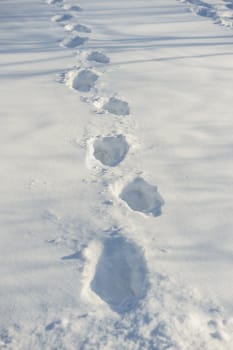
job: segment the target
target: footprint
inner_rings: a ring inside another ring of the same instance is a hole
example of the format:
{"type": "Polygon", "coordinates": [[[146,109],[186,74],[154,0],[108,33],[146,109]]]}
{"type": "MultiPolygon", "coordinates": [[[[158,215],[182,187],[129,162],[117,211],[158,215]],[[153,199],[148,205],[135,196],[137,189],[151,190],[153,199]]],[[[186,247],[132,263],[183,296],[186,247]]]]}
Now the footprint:
{"type": "Polygon", "coordinates": [[[64,30],[70,31],[74,31],[86,33],[91,33],[91,29],[88,27],[84,25],[80,24],[67,24],[64,28],[66,29],[64,30]]]}
{"type": "Polygon", "coordinates": [[[108,101],[108,102],[103,105],[103,110],[115,115],[122,116],[129,115],[130,112],[128,103],[117,98],[113,97],[111,97],[108,101]]]}
{"type": "Polygon", "coordinates": [[[205,17],[214,17],[215,15],[215,11],[214,11],[207,7],[201,7],[197,9],[196,12],[197,15],[205,17]]]}
{"type": "Polygon", "coordinates": [[[47,0],[47,3],[50,5],[54,4],[61,3],[64,1],[62,0],[47,0]]]}
{"type": "Polygon", "coordinates": [[[223,337],[221,331],[221,326],[219,326],[218,322],[215,320],[211,320],[208,322],[208,326],[210,330],[210,336],[215,339],[222,340],[223,337]]]}
{"type": "Polygon", "coordinates": [[[80,6],[74,5],[65,4],[63,7],[64,10],[79,12],[83,11],[82,10],[82,8],[80,6]]]}
{"type": "Polygon", "coordinates": [[[52,21],[55,22],[61,22],[70,20],[72,17],[72,15],[67,14],[64,14],[60,15],[56,15],[51,18],[52,21]]]}
{"type": "Polygon", "coordinates": [[[75,71],[69,73],[69,77],[70,76],[67,80],[67,85],[71,87],[72,89],[77,90],[83,92],[89,92],[93,87],[98,78],[98,75],[93,72],[92,70],[88,69],[84,69],[82,70],[77,72],[75,71]]]}
{"type": "Polygon", "coordinates": [[[12,338],[9,334],[8,330],[4,329],[0,329],[0,349],[7,349],[8,347],[12,342],[12,338]]]}
{"type": "Polygon", "coordinates": [[[226,4],[226,7],[231,10],[233,10],[233,3],[228,3],[230,4],[226,4]]]}
{"type": "Polygon", "coordinates": [[[134,244],[119,236],[106,239],[103,245],[103,249],[97,264],[94,277],[91,283],[91,289],[104,301],[109,305],[111,309],[119,313],[123,313],[134,309],[137,305],[140,299],[144,297],[146,293],[147,279],[147,269],[144,257],[140,249],[134,244]]]}
{"type": "Polygon", "coordinates": [[[110,60],[104,53],[96,51],[94,51],[90,53],[87,58],[90,61],[94,61],[100,63],[107,64],[111,61],[110,60]]]}
{"type": "Polygon", "coordinates": [[[137,177],[131,182],[125,186],[119,196],[123,201],[125,201],[132,210],[141,212],[155,217],[161,215],[161,208],[164,204],[164,200],[158,192],[156,186],[151,185],[141,178],[137,177]]]}
{"type": "Polygon", "coordinates": [[[123,135],[117,135],[115,136],[97,137],[94,142],[92,146],[93,148],[93,153],[94,157],[104,165],[113,167],[119,164],[125,157],[128,151],[129,147],[128,143],[123,135]]]}
{"type": "Polygon", "coordinates": [[[61,45],[67,48],[74,48],[81,45],[85,43],[88,39],[87,37],[75,36],[67,38],[66,38],[62,41],[61,45]]]}
{"type": "Polygon", "coordinates": [[[57,321],[54,321],[46,325],[45,330],[48,331],[46,332],[51,331],[56,328],[56,327],[61,325],[61,321],[59,320],[55,320],[57,321]]]}
{"type": "Polygon", "coordinates": [[[212,6],[212,5],[205,2],[201,0],[186,0],[186,2],[187,2],[194,5],[199,6],[207,7],[211,8],[212,6]]]}

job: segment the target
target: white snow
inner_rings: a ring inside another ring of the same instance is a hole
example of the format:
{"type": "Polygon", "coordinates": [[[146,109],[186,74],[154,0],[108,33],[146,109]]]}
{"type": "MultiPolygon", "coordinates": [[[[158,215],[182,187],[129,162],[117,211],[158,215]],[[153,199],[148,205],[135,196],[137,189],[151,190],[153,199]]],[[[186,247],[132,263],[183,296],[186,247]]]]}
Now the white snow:
{"type": "Polygon", "coordinates": [[[62,22],[70,20],[72,17],[72,15],[67,14],[64,14],[60,15],[56,15],[51,18],[52,21],[55,22],[62,22]]]}
{"type": "Polygon", "coordinates": [[[112,309],[120,313],[126,312],[136,307],[139,299],[145,296],[147,280],[147,268],[143,256],[138,249],[133,243],[126,241],[122,236],[117,236],[115,237],[107,238],[104,243],[104,247],[96,267],[96,271],[90,286],[93,291],[102,299],[109,304],[112,309]]]}
{"type": "Polygon", "coordinates": [[[89,69],[83,69],[79,71],[76,71],[76,70],[68,72],[68,76],[66,80],[67,85],[71,87],[72,89],[77,90],[83,92],[88,92],[93,88],[95,84],[98,79],[98,75],[96,73],[89,69]]]}
{"type": "Polygon", "coordinates": [[[232,264],[233,248],[232,228],[233,148],[232,128],[233,36],[233,2],[229,0],[79,0],[1,0],[0,42],[1,150],[0,212],[1,232],[0,259],[0,349],[19,350],[166,350],[233,350],[232,264]]]}
{"type": "Polygon", "coordinates": [[[85,43],[88,39],[87,37],[82,37],[77,35],[73,35],[75,36],[65,38],[62,42],[61,45],[67,48],[68,48],[72,49],[85,43]]]}
{"type": "Polygon", "coordinates": [[[90,53],[87,58],[89,61],[93,61],[101,63],[108,64],[110,61],[109,57],[107,57],[104,53],[96,51],[94,51],[90,53]]]}
{"type": "Polygon", "coordinates": [[[84,25],[80,24],[74,24],[70,23],[68,24],[63,28],[66,30],[71,32],[74,31],[85,33],[91,33],[91,29],[88,27],[84,25]]]}
{"type": "Polygon", "coordinates": [[[104,104],[102,108],[106,111],[113,114],[117,115],[121,116],[120,115],[124,116],[129,114],[129,107],[127,102],[114,97],[110,97],[110,99],[104,104]]]}
{"type": "Polygon", "coordinates": [[[128,151],[129,147],[129,146],[124,136],[125,135],[114,135],[112,136],[96,137],[93,141],[90,146],[91,150],[90,152],[91,152],[95,159],[99,161],[104,165],[113,167],[118,165],[125,157],[128,151]]]}
{"type": "Polygon", "coordinates": [[[131,209],[137,211],[155,216],[161,215],[161,208],[163,204],[164,206],[164,201],[161,196],[158,192],[156,186],[152,186],[143,179],[137,176],[133,181],[129,183],[124,187],[119,195],[121,199],[125,201],[131,209]]]}

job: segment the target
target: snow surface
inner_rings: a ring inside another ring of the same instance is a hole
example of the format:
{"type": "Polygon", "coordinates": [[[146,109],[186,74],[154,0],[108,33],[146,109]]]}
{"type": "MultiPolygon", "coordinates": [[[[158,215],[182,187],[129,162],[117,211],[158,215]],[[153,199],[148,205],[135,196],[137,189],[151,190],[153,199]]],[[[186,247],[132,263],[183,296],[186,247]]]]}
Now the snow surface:
{"type": "Polygon", "coordinates": [[[1,177],[0,218],[1,222],[0,269],[0,349],[27,350],[91,350],[96,349],[107,350],[233,350],[232,260],[233,256],[232,219],[233,166],[232,109],[233,66],[233,1],[213,0],[79,0],[0,0],[1,126],[1,177]]]}

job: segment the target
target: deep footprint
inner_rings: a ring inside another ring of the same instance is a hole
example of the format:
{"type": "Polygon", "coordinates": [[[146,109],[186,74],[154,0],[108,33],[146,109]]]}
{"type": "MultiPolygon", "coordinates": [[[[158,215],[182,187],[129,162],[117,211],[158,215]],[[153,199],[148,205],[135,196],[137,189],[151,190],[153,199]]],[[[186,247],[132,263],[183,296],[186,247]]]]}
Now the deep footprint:
{"type": "Polygon", "coordinates": [[[71,87],[76,90],[83,92],[89,92],[93,87],[98,78],[98,75],[88,69],[83,69],[85,70],[81,70],[76,76],[75,75],[72,81],[71,87]]]}
{"type": "Polygon", "coordinates": [[[74,36],[74,37],[64,39],[61,44],[63,46],[67,48],[74,48],[81,45],[85,43],[88,39],[87,37],[74,36]]]}
{"type": "Polygon", "coordinates": [[[63,9],[71,11],[80,12],[82,11],[82,8],[79,6],[75,5],[71,5],[65,4],[63,7],[63,9]]]}
{"type": "Polygon", "coordinates": [[[55,22],[62,22],[70,20],[72,17],[73,16],[68,14],[65,14],[61,15],[56,15],[51,18],[52,21],[55,22]]]}
{"type": "Polygon", "coordinates": [[[105,105],[104,103],[103,109],[108,112],[115,115],[122,116],[129,115],[130,111],[129,110],[129,106],[127,102],[114,97],[111,97],[107,103],[105,105]]]}
{"type": "Polygon", "coordinates": [[[77,25],[72,24],[68,24],[65,26],[65,30],[70,31],[75,31],[85,33],[91,33],[91,29],[88,27],[84,25],[80,24],[75,24],[77,25]]]}
{"type": "Polygon", "coordinates": [[[156,186],[151,185],[141,178],[137,176],[132,182],[125,186],[120,194],[120,198],[125,201],[132,210],[141,212],[155,217],[161,215],[161,209],[164,204],[164,200],[158,192],[156,186]]]}
{"type": "Polygon", "coordinates": [[[128,151],[129,147],[124,136],[122,135],[117,135],[115,136],[99,137],[94,141],[93,146],[93,153],[94,157],[98,160],[104,165],[113,167],[119,164],[125,157],[128,151]]]}
{"type": "Polygon", "coordinates": [[[111,61],[110,60],[104,53],[96,51],[94,51],[90,53],[87,58],[90,61],[94,61],[100,63],[107,64],[111,61]]]}
{"type": "Polygon", "coordinates": [[[47,3],[50,5],[58,3],[62,3],[64,1],[62,0],[47,0],[47,3]]]}
{"type": "Polygon", "coordinates": [[[116,312],[123,313],[134,309],[137,305],[140,299],[144,297],[146,293],[147,281],[147,269],[144,257],[140,249],[135,244],[131,243],[122,237],[119,236],[105,239],[103,250],[96,267],[95,275],[91,283],[91,289],[116,312]]]}
{"type": "Polygon", "coordinates": [[[215,12],[207,7],[202,7],[198,9],[197,8],[196,14],[203,17],[214,17],[215,13],[215,12]]]}

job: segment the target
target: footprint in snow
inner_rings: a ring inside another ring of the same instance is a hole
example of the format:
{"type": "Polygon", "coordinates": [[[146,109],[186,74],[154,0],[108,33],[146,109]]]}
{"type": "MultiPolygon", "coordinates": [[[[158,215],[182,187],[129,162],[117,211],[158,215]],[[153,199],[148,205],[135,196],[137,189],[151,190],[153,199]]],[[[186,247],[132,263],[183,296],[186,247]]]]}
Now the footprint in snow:
{"type": "Polygon", "coordinates": [[[226,7],[231,10],[233,10],[233,3],[230,3],[226,4],[226,7]]]}
{"type": "Polygon", "coordinates": [[[186,0],[187,2],[197,6],[210,7],[208,8],[212,7],[211,5],[201,0],[186,0]]]}
{"type": "Polygon", "coordinates": [[[7,349],[8,347],[12,342],[12,338],[9,334],[8,330],[4,329],[0,329],[0,349],[7,349]]]}
{"type": "Polygon", "coordinates": [[[72,17],[72,15],[67,14],[64,14],[60,15],[56,15],[51,18],[52,21],[55,22],[62,22],[70,20],[72,17]]]}
{"type": "Polygon", "coordinates": [[[211,320],[208,322],[208,326],[210,331],[210,335],[212,338],[221,340],[222,338],[221,332],[220,332],[217,321],[213,320],[211,320]]]}
{"type": "Polygon", "coordinates": [[[61,325],[63,323],[59,320],[55,320],[57,321],[54,321],[46,325],[45,330],[45,331],[49,332],[47,331],[51,331],[56,328],[56,327],[61,325]]]}
{"type": "Polygon", "coordinates": [[[80,24],[68,24],[63,28],[67,31],[71,31],[69,32],[75,31],[85,33],[91,33],[91,29],[88,27],[84,25],[80,24]]]}
{"type": "Polygon", "coordinates": [[[119,195],[120,198],[127,203],[127,204],[132,210],[156,217],[161,215],[161,209],[164,204],[164,200],[158,192],[157,187],[149,184],[141,177],[138,177],[124,187],[119,195]]]}
{"type": "Polygon", "coordinates": [[[215,11],[214,11],[207,7],[201,7],[196,10],[196,14],[203,17],[214,17],[215,15],[215,11]]]}
{"type": "Polygon", "coordinates": [[[103,106],[103,110],[115,115],[122,116],[129,115],[130,112],[128,103],[125,101],[123,101],[115,97],[111,97],[103,106]]]}
{"type": "Polygon", "coordinates": [[[119,313],[124,313],[135,308],[140,300],[145,296],[147,284],[147,269],[144,257],[140,249],[133,243],[120,236],[117,236],[106,239],[103,245],[103,249],[96,266],[95,274],[91,283],[91,289],[104,301],[109,305],[111,309],[119,313]]]}
{"type": "Polygon", "coordinates": [[[81,7],[77,5],[73,5],[65,4],[63,7],[64,10],[72,11],[77,12],[81,12],[82,10],[82,8],[81,7]]]}
{"type": "Polygon", "coordinates": [[[98,75],[91,70],[89,69],[83,69],[79,71],[72,71],[68,73],[69,76],[67,80],[67,85],[73,89],[82,92],[88,92],[93,88],[95,83],[98,79],[98,75]]]}
{"type": "Polygon", "coordinates": [[[91,145],[93,156],[104,165],[107,166],[113,167],[119,164],[125,157],[128,151],[129,147],[128,143],[123,135],[114,135],[116,136],[97,137],[91,145]]]}
{"type": "Polygon", "coordinates": [[[60,4],[63,3],[63,0],[47,0],[47,3],[50,5],[56,4],[60,4]]]}
{"type": "Polygon", "coordinates": [[[108,64],[110,61],[109,57],[104,54],[104,53],[96,51],[91,52],[87,57],[87,60],[92,61],[98,62],[99,63],[108,64]]]}
{"type": "Polygon", "coordinates": [[[64,39],[61,43],[61,46],[68,48],[75,48],[85,43],[88,39],[87,37],[75,36],[71,37],[69,37],[64,39]]]}
{"type": "Polygon", "coordinates": [[[210,319],[208,323],[209,333],[210,336],[217,341],[222,341],[224,342],[227,341],[227,343],[232,336],[233,328],[233,318],[226,319],[218,318],[210,319]]]}

